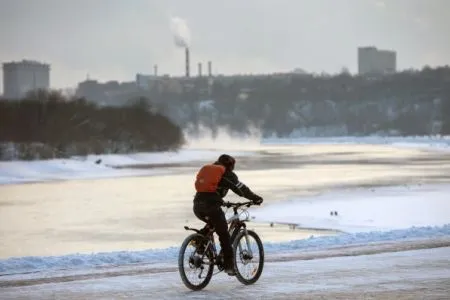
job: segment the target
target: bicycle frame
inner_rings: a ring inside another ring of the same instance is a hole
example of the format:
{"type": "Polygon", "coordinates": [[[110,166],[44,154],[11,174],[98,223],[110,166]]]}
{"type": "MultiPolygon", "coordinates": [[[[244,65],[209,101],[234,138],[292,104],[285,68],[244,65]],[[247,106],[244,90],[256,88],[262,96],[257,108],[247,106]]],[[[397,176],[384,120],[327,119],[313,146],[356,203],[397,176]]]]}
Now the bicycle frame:
{"type": "MultiPolygon", "coordinates": [[[[227,222],[229,225],[229,232],[231,240],[231,243],[234,243],[234,241],[238,234],[241,228],[243,228],[243,230],[246,242],[248,249],[249,255],[253,255],[251,250],[250,247],[250,243],[247,232],[246,223],[244,222],[248,219],[242,220],[240,220],[240,216],[238,212],[238,207],[233,207],[233,214],[229,219],[228,217],[227,222]]],[[[240,253],[242,251],[242,247],[241,244],[238,245],[240,253]]]]}

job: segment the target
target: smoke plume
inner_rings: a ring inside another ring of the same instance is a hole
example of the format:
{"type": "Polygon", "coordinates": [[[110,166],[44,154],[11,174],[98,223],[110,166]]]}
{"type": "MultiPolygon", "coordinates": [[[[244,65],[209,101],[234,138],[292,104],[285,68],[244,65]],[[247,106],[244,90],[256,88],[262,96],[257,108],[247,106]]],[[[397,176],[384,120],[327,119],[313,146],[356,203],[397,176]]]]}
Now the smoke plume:
{"type": "Polygon", "coordinates": [[[199,125],[196,133],[193,132],[192,123],[184,129],[184,135],[187,142],[184,148],[189,149],[203,149],[210,150],[231,151],[260,150],[261,146],[261,141],[262,135],[260,129],[255,127],[251,127],[247,128],[248,133],[233,133],[225,127],[218,127],[215,133],[210,127],[203,125],[199,125]]]}
{"type": "Polygon", "coordinates": [[[187,25],[186,21],[178,17],[172,17],[171,20],[171,30],[174,38],[174,42],[177,47],[180,47],[185,48],[189,47],[190,41],[190,31],[188,26],[187,25]]]}

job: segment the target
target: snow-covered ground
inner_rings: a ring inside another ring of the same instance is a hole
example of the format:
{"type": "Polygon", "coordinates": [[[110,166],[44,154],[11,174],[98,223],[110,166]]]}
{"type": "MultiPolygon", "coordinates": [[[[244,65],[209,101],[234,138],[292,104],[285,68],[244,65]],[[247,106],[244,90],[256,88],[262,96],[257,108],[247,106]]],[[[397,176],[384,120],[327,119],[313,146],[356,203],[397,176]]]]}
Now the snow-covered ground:
{"type": "MultiPolygon", "coordinates": [[[[313,251],[324,251],[328,253],[340,247],[362,247],[376,243],[425,243],[430,240],[443,239],[450,245],[450,186],[443,184],[382,188],[371,188],[341,191],[331,191],[312,197],[290,196],[280,202],[268,203],[260,207],[249,209],[253,222],[273,222],[275,227],[287,223],[306,228],[322,228],[344,231],[335,235],[298,239],[287,242],[274,242],[264,241],[267,263],[263,276],[256,285],[243,288],[236,280],[221,274],[211,282],[207,290],[199,293],[189,293],[181,283],[176,270],[178,247],[137,251],[120,251],[86,254],[75,253],[66,255],[13,257],[0,260],[0,299],[26,298],[39,299],[58,298],[65,299],[96,298],[114,299],[128,296],[135,298],[168,297],[172,299],[199,298],[221,299],[229,297],[237,298],[250,296],[264,298],[299,299],[299,293],[306,293],[310,300],[318,295],[333,299],[340,295],[345,299],[356,299],[364,293],[386,293],[408,290],[416,293],[414,298],[423,298],[425,294],[417,294],[421,288],[428,288],[432,292],[450,291],[450,272],[448,268],[450,257],[450,248],[444,248],[345,258],[316,259],[309,261],[298,261],[300,255],[313,251]],[[123,271],[102,276],[84,277],[75,275],[93,273],[99,267],[110,269],[118,268],[123,271]],[[62,273],[73,280],[56,281],[51,277],[62,273]],[[280,261],[282,257],[298,257],[287,263],[280,261]],[[140,273],[139,268],[149,268],[154,271],[140,273]],[[17,288],[11,283],[17,280],[17,288]],[[227,284],[218,284],[220,279],[227,284]],[[126,273],[123,268],[133,270],[126,273]],[[329,213],[336,211],[337,215],[329,213]]],[[[142,170],[117,169],[110,167],[134,164],[166,164],[213,160],[222,150],[204,147],[200,149],[184,149],[176,153],[166,153],[89,156],[85,158],[26,162],[0,162],[0,183],[12,183],[33,181],[165,174],[171,169],[157,168],[142,170]]],[[[296,141],[266,140],[261,142],[266,146],[284,144],[331,144],[335,143],[354,144],[385,144],[403,147],[424,147],[436,149],[450,149],[450,138],[389,138],[369,137],[367,138],[305,139],[296,141]]],[[[234,150],[229,152],[236,155],[257,155],[254,148],[243,151],[234,150]]],[[[345,255],[353,255],[353,250],[343,250],[345,255]]],[[[387,296],[397,298],[399,294],[387,296]]]]}
{"type": "Polygon", "coordinates": [[[450,136],[441,136],[417,136],[395,137],[368,136],[354,137],[350,136],[334,137],[306,137],[304,138],[300,137],[278,138],[265,138],[261,140],[262,144],[269,145],[274,144],[276,145],[283,144],[355,144],[392,145],[390,146],[402,147],[425,148],[439,150],[450,150],[450,136]]]}
{"type": "MultiPolygon", "coordinates": [[[[102,160],[101,164],[108,166],[124,166],[131,165],[154,164],[173,164],[190,162],[215,160],[223,152],[219,150],[195,149],[181,149],[180,151],[168,152],[141,153],[129,154],[88,155],[86,158],[77,158],[83,161],[93,163],[99,159],[102,160]]],[[[231,153],[236,156],[243,155],[249,155],[249,152],[241,151],[232,151],[231,153]]]]}
{"type": "Polygon", "coordinates": [[[267,138],[257,141],[253,137],[248,141],[220,136],[217,140],[201,139],[190,141],[186,148],[176,152],[120,154],[90,155],[83,157],[73,157],[69,159],[63,159],[28,161],[12,161],[0,162],[0,184],[23,183],[28,182],[58,180],[83,179],[166,174],[172,172],[157,165],[170,164],[176,164],[197,161],[211,161],[224,151],[237,156],[247,156],[254,155],[262,147],[274,145],[319,144],[364,144],[387,145],[398,147],[407,147],[446,150],[450,150],[450,136],[410,137],[379,137],[375,136],[361,137],[295,138],[267,138]],[[118,169],[112,168],[133,165],[148,165],[153,164],[155,168],[143,170],[118,169]]]}
{"type": "MultiPolygon", "coordinates": [[[[28,182],[79,179],[87,179],[115,177],[169,174],[171,170],[163,167],[157,168],[160,164],[175,164],[199,161],[210,161],[216,159],[222,152],[218,150],[205,150],[183,149],[177,152],[144,153],[126,154],[89,155],[85,157],[74,157],[67,159],[37,160],[33,161],[8,161],[0,162],[0,184],[23,183],[28,182]],[[156,168],[146,169],[116,169],[115,167],[134,165],[149,165],[154,164],[156,168]]],[[[232,155],[250,155],[251,153],[240,151],[232,151],[232,155]]]]}
{"type": "Polygon", "coordinates": [[[96,164],[90,161],[83,161],[75,159],[53,159],[55,160],[33,161],[18,161],[0,162],[0,184],[24,183],[28,182],[60,180],[83,179],[89,179],[113,177],[161,174],[167,173],[169,170],[119,170],[100,164],[96,164]]]}
{"type": "MultiPolygon", "coordinates": [[[[450,185],[431,185],[412,187],[380,188],[368,190],[326,193],[314,198],[299,199],[250,209],[250,215],[255,217],[255,221],[274,222],[276,227],[280,223],[291,223],[308,228],[323,228],[347,231],[336,235],[316,237],[312,236],[308,239],[302,239],[279,243],[264,241],[266,253],[270,254],[323,249],[332,247],[364,244],[368,243],[443,237],[450,237],[450,185]],[[338,211],[338,216],[329,216],[330,209],[338,211]]],[[[142,263],[146,264],[175,261],[178,253],[178,246],[162,249],[152,249],[141,251],[123,251],[87,254],[74,254],[58,256],[38,257],[20,257],[0,260],[0,274],[5,274],[41,271],[55,269],[75,269],[106,265],[123,265],[133,263],[142,263]]]]}
{"type": "Polygon", "coordinates": [[[192,292],[182,284],[176,268],[162,268],[144,269],[138,265],[133,268],[108,270],[91,275],[87,274],[70,274],[40,278],[19,279],[15,278],[5,279],[0,278],[0,291],[2,299],[119,299],[123,298],[132,299],[284,299],[376,299],[445,299],[450,291],[450,271],[447,266],[450,255],[450,247],[437,248],[379,254],[304,260],[294,260],[287,262],[266,262],[261,278],[254,285],[244,286],[235,279],[221,273],[215,276],[206,288],[199,292],[192,292]]]}
{"type": "MultiPolygon", "coordinates": [[[[163,249],[152,249],[141,251],[122,251],[87,254],[74,254],[59,256],[37,257],[30,256],[4,259],[0,260],[0,275],[70,269],[71,270],[84,270],[100,266],[113,266],[133,264],[175,263],[178,255],[179,247],[171,247],[163,249]]],[[[264,242],[265,251],[267,255],[274,255],[300,253],[305,251],[327,249],[335,247],[352,246],[378,242],[406,241],[435,238],[450,237],[450,224],[442,226],[428,226],[381,232],[373,232],[349,234],[344,234],[333,236],[316,237],[312,236],[308,239],[298,240],[294,240],[289,242],[277,243],[264,242]]]]}
{"type": "Polygon", "coordinates": [[[331,229],[354,233],[361,232],[384,231],[409,228],[413,226],[441,226],[450,223],[450,185],[428,185],[426,186],[408,186],[362,189],[343,191],[334,191],[311,197],[303,197],[296,199],[289,199],[280,203],[265,206],[253,212],[254,221],[261,222],[269,222],[285,224],[295,224],[299,227],[326,229],[331,229]]]}

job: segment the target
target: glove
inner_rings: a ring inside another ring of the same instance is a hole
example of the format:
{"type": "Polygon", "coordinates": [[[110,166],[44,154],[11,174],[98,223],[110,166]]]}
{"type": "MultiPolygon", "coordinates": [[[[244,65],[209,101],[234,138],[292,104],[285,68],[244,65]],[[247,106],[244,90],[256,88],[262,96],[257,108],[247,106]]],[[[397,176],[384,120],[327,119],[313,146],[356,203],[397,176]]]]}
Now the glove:
{"type": "Polygon", "coordinates": [[[257,195],[255,195],[255,196],[252,200],[253,203],[257,205],[259,205],[263,202],[263,198],[257,195]]]}
{"type": "Polygon", "coordinates": [[[233,205],[229,202],[227,202],[223,201],[222,204],[222,206],[229,208],[233,205]]]}

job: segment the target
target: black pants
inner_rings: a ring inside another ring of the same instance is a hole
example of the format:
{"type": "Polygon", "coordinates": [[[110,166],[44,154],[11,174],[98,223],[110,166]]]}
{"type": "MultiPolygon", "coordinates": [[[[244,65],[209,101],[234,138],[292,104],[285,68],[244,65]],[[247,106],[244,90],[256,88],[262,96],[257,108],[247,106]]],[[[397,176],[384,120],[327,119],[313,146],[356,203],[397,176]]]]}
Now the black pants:
{"type": "Polygon", "coordinates": [[[201,220],[205,222],[214,227],[216,232],[219,237],[219,240],[223,255],[225,268],[233,266],[233,253],[231,245],[231,241],[229,233],[225,215],[219,204],[211,203],[207,203],[207,199],[206,201],[194,201],[194,205],[193,210],[195,215],[201,220]]]}

